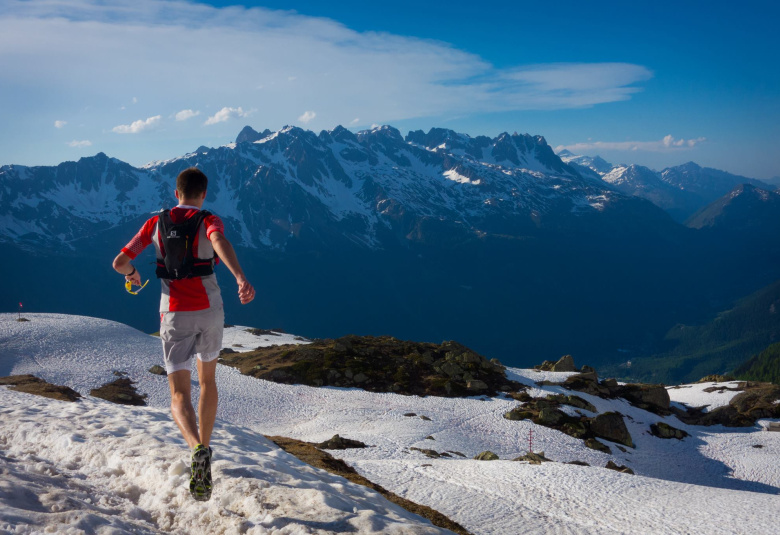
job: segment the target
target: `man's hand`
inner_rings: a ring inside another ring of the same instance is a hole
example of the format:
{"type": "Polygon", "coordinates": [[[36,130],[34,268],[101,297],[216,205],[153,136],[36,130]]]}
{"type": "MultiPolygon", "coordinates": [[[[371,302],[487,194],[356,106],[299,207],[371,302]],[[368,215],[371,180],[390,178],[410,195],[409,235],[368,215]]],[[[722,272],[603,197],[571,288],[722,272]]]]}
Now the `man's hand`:
{"type": "Polygon", "coordinates": [[[141,286],[141,279],[140,272],[136,269],[133,273],[132,275],[126,275],[125,277],[127,281],[131,281],[132,283],[133,284],[137,286],[141,286]]]}
{"type": "Polygon", "coordinates": [[[242,304],[246,304],[250,302],[254,299],[255,295],[255,291],[253,287],[246,279],[242,279],[237,281],[239,286],[238,291],[239,299],[242,304]]]}

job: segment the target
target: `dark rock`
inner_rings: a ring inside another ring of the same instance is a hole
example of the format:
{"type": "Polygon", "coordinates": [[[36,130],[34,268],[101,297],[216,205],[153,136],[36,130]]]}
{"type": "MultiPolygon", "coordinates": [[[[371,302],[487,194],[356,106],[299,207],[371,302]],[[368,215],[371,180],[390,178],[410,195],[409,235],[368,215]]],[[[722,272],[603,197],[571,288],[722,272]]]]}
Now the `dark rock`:
{"type": "Polygon", "coordinates": [[[28,319],[23,317],[20,317],[15,320],[15,321],[20,322],[27,322],[32,321],[28,319]]]}
{"type": "Polygon", "coordinates": [[[762,418],[780,418],[780,404],[775,403],[780,397],[780,385],[774,385],[770,383],[742,382],[736,387],[743,391],[733,397],[728,405],[706,412],[701,408],[688,407],[686,411],[673,407],[672,412],[683,422],[690,425],[722,425],[730,427],[746,427],[754,425],[756,420],[762,418]]]}
{"type": "Polygon", "coordinates": [[[451,455],[445,452],[439,452],[435,450],[431,449],[426,449],[411,447],[410,450],[420,452],[430,458],[437,458],[446,457],[450,459],[451,455]]]}
{"type": "Polygon", "coordinates": [[[576,460],[569,461],[569,462],[565,464],[568,464],[582,466],[590,466],[589,463],[582,461],[576,460]]]}
{"type": "Polygon", "coordinates": [[[572,372],[577,371],[574,361],[573,357],[570,355],[565,355],[558,360],[552,367],[552,371],[557,372],[572,372]]]}
{"type": "Polygon", "coordinates": [[[730,382],[735,380],[735,378],[729,375],[720,375],[714,374],[716,375],[708,375],[704,377],[697,381],[697,383],[716,382],[730,382]]]}
{"type": "Polygon", "coordinates": [[[494,453],[490,451],[484,451],[479,454],[472,459],[476,460],[489,461],[495,460],[499,460],[499,457],[494,453]]]}
{"type": "Polygon", "coordinates": [[[663,422],[658,422],[650,426],[651,433],[658,438],[668,439],[675,438],[681,440],[689,435],[684,431],[671,426],[663,422]]]}
{"type": "Polygon", "coordinates": [[[431,418],[425,415],[421,415],[420,418],[425,421],[431,421],[431,418]]]}
{"type": "Polygon", "coordinates": [[[231,348],[224,348],[220,350],[219,355],[221,356],[230,354],[234,354],[238,353],[238,352],[231,348]]]}
{"type": "Polygon", "coordinates": [[[560,394],[550,397],[563,404],[572,406],[592,412],[598,412],[595,407],[590,403],[583,399],[577,396],[573,395],[567,395],[560,394]]]}
{"type": "Polygon", "coordinates": [[[436,439],[432,436],[430,435],[425,437],[426,440],[434,440],[436,439]]]}
{"type": "Polygon", "coordinates": [[[537,453],[529,452],[524,455],[511,460],[514,461],[526,461],[530,464],[540,464],[543,462],[554,462],[544,456],[544,452],[537,453]]]}
{"type": "Polygon", "coordinates": [[[330,439],[321,443],[315,444],[318,448],[324,449],[341,450],[357,448],[365,448],[368,446],[364,443],[353,439],[343,438],[336,434],[330,439]]]}
{"type": "Polygon", "coordinates": [[[608,446],[593,438],[589,438],[585,440],[585,446],[589,448],[609,454],[613,453],[608,446]]]}
{"type": "Polygon", "coordinates": [[[412,412],[407,412],[409,413],[404,413],[403,416],[408,417],[416,417],[417,415],[416,413],[412,412]]]}
{"type": "Polygon", "coordinates": [[[634,447],[632,439],[628,431],[622,416],[615,412],[608,412],[597,416],[589,421],[588,425],[591,432],[598,437],[614,442],[620,443],[630,447],[634,447]]]}
{"type": "Polygon", "coordinates": [[[151,373],[156,375],[167,376],[167,371],[161,366],[157,365],[153,365],[148,371],[151,373]]]}
{"type": "Polygon", "coordinates": [[[664,386],[660,385],[632,384],[627,384],[619,388],[618,396],[622,397],[638,407],[657,413],[669,414],[670,402],[670,398],[668,392],[664,386]]]}
{"type": "Polygon", "coordinates": [[[541,371],[552,371],[553,367],[555,363],[551,361],[545,360],[542,364],[534,366],[534,369],[541,371]]]}
{"type": "Polygon", "coordinates": [[[567,415],[558,409],[550,408],[542,408],[539,412],[538,416],[534,419],[534,423],[535,423],[549,427],[553,427],[563,422],[567,417],[567,415]]]}
{"type": "MultiPolygon", "coordinates": [[[[495,396],[500,391],[518,391],[523,386],[506,378],[504,367],[498,362],[490,361],[460,343],[449,341],[439,345],[404,341],[393,338],[349,335],[338,339],[314,340],[311,344],[271,346],[243,353],[223,354],[222,363],[239,369],[242,373],[262,379],[289,384],[303,384],[314,386],[358,387],[373,392],[391,392],[408,395],[462,397],[480,395],[495,396]]],[[[265,332],[260,330],[249,330],[254,333],[265,332]]]]}
{"type": "Polygon", "coordinates": [[[90,395],[115,403],[119,404],[135,406],[146,406],[145,400],[147,396],[138,394],[134,386],[134,382],[127,378],[121,378],[90,391],[90,395]]]}
{"type": "Polygon", "coordinates": [[[13,376],[0,377],[0,385],[8,385],[11,390],[37,395],[48,398],[64,401],[74,402],[78,400],[82,397],[79,393],[66,386],[54,385],[32,375],[11,375],[13,376]]]}
{"type": "Polygon", "coordinates": [[[580,370],[581,373],[590,374],[596,374],[596,369],[590,366],[586,365],[584,365],[580,370]]]}
{"type": "Polygon", "coordinates": [[[449,453],[456,455],[463,458],[466,458],[466,455],[460,452],[456,451],[451,451],[450,449],[449,453]]]}
{"type": "Polygon", "coordinates": [[[605,467],[609,469],[628,474],[634,474],[634,471],[630,468],[622,465],[618,465],[612,461],[608,461],[605,467]]]}
{"type": "Polygon", "coordinates": [[[563,384],[564,388],[574,390],[601,397],[612,397],[609,389],[605,386],[599,384],[597,376],[595,372],[591,373],[582,373],[568,377],[563,384]]]}

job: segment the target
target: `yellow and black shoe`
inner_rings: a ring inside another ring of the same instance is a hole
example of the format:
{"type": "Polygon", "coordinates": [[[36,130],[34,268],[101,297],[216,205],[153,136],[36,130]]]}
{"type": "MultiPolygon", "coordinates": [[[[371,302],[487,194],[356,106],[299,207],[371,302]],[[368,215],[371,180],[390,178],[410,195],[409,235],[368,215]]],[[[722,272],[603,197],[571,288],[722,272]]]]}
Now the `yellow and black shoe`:
{"type": "Polygon", "coordinates": [[[190,492],[194,499],[198,501],[206,501],[210,499],[212,490],[211,461],[212,451],[210,447],[206,447],[199,443],[193,451],[191,467],[190,492]]]}

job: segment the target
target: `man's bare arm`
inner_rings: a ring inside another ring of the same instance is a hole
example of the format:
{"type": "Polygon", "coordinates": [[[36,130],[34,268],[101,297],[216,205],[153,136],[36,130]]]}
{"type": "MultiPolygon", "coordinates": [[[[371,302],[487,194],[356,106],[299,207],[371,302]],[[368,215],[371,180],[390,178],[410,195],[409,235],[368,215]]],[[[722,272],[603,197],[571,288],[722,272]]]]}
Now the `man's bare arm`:
{"type": "Polygon", "coordinates": [[[235,251],[230,243],[221,232],[215,231],[210,234],[209,238],[216,253],[233,275],[238,283],[238,293],[241,304],[246,304],[253,300],[255,296],[255,290],[247,280],[244,273],[239,264],[235,251]]]}
{"type": "Polygon", "coordinates": [[[120,252],[113,262],[113,268],[119,273],[123,275],[135,285],[140,286],[141,284],[141,276],[137,269],[133,266],[131,266],[131,258],[123,252],[120,252]]]}

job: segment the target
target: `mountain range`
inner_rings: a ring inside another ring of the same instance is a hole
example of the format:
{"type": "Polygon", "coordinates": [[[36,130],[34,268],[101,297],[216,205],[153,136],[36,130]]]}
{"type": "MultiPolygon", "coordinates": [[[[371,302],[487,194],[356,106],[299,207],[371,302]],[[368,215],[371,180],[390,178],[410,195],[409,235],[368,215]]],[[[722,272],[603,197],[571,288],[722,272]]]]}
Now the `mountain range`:
{"type": "MultiPolygon", "coordinates": [[[[348,334],[386,334],[420,340],[456,339],[515,366],[575,352],[597,365],[618,362],[628,352],[647,352],[676,323],[695,323],[779,278],[776,243],[757,244],[744,237],[777,217],[772,188],[754,180],[689,164],[657,172],[635,166],[612,166],[601,159],[556,155],[543,137],[504,133],[494,138],[470,136],[439,128],[402,135],[395,127],[383,126],[355,133],[342,127],[316,133],[291,126],[275,132],[244,128],[232,144],[215,148],[201,147],[186,155],[137,168],[102,153],[52,167],[0,166],[0,239],[17,260],[3,269],[15,284],[2,290],[4,302],[24,301],[37,309],[110,317],[150,332],[156,330],[153,291],[128,300],[109,261],[153,212],[174,204],[174,178],[183,168],[198,166],[211,178],[205,206],[220,216],[260,294],[252,308],[226,304],[231,321],[285,328],[312,337],[348,334]],[[736,226],[725,222],[732,208],[697,216],[700,226],[679,223],[724,195],[750,219],[736,226]],[[84,291],[102,297],[85,300],[84,291]],[[756,202],[767,210],[749,209],[756,202]]],[[[143,276],[151,274],[149,251],[137,264],[143,276]]],[[[221,278],[225,294],[235,291],[225,276],[221,278]]]]}

